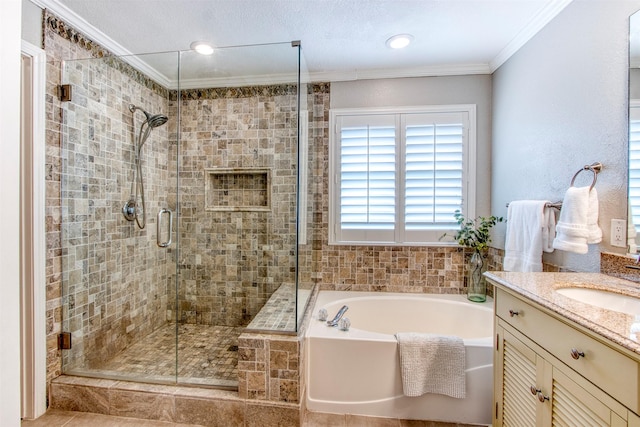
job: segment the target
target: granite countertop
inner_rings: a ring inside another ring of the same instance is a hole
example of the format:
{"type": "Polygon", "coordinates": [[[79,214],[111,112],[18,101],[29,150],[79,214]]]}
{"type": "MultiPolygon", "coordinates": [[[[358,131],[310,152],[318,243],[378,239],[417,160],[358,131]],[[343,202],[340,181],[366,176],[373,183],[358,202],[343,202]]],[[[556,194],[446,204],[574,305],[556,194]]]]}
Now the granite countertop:
{"type": "Polygon", "coordinates": [[[599,273],[553,273],[549,272],[533,273],[507,272],[486,272],[486,277],[497,285],[522,296],[559,315],[584,327],[598,335],[640,355],[640,311],[636,314],[629,314],[601,308],[572,299],[554,291],[561,288],[576,287],[602,290],[640,298],[640,286],[636,283],[599,273]]]}

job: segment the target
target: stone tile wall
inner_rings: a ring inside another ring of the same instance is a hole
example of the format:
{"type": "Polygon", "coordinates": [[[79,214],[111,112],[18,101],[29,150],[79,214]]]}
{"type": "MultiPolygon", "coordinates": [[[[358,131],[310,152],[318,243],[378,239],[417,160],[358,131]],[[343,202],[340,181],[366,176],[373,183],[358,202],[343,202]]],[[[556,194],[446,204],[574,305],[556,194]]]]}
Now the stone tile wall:
{"type": "Polygon", "coordinates": [[[277,85],[235,90],[198,90],[183,92],[181,100],[169,102],[170,113],[175,115],[180,101],[181,126],[180,141],[180,176],[181,228],[179,265],[182,285],[178,292],[178,315],[171,311],[175,303],[172,295],[169,301],[170,318],[189,323],[244,326],[256,315],[275,290],[281,286],[295,284],[297,138],[297,89],[295,85],[277,85]],[[206,201],[219,200],[218,193],[229,196],[233,192],[245,192],[247,197],[254,193],[266,192],[270,194],[270,209],[259,206],[254,210],[240,206],[218,206],[224,210],[206,209],[206,201]],[[228,184],[228,188],[214,188],[206,183],[217,168],[237,172],[214,182],[219,185],[228,184]],[[270,180],[244,179],[242,174],[270,169],[270,180]],[[216,193],[206,195],[205,188],[216,193]]]}
{"type": "Polygon", "coordinates": [[[59,372],[59,353],[52,338],[62,329],[73,334],[72,349],[61,353],[67,366],[90,369],[116,354],[132,342],[147,334],[165,322],[164,308],[167,303],[168,274],[172,267],[171,255],[155,245],[155,212],[167,205],[168,170],[167,165],[167,126],[155,129],[141,152],[146,196],[147,223],[144,231],[124,219],[121,208],[130,196],[135,154],[134,139],[145,116],[138,112],[134,117],[127,107],[131,102],[153,112],[167,112],[166,94],[139,82],[133,69],[110,57],[81,59],[97,52],[79,49],[79,40],[84,40],[53,17],[48,15],[45,20],[45,46],[49,64],[47,142],[47,204],[48,246],[52,251],[48,259],[57,274],[48,276],[51,291],[48,303],[50,374],[59,372]],[[59,82],[71,84],[73,96],[70,102],[60,102],[55,95],[59,82]]]}
{"type": "Polygon", "coordinates": [[[74,333],[73,350],[64,354],[64,358],[86,369],[122,349],[127,343],[164,321],[176,319],[180,321],[240,325],[245,325],[279,286],[295,284],[295,235],[297,104],[295,86],[284,85],[183,91],[181,97],[151,81],[54,16],[45,11],[43,44],[48,56],[47,113],[47,339],[49,380],[61,374],[62,354],[57,348],[57,336],[63,329],[62,319],[70,323],[63,328],[74,333]],[[204,168],[271,168],[271,212],[204,212],[204,168]],[[134,121],[127,107],[131,102],[153,113],[165,113],[170,119],[167,125],[154,129],[142,152],[148,215],[146,230],[140,231],[122,218],[121,207],[129,197],[134,155],[133,147],[134,121]],[[181,187],[181,258],[179,262],[181,284],[177,310],[174,288],[175,272],[172,250],[159,250],[155,244],[155,215],[162,206],[176,211],[177,194],[167,186],[179,178],[181,187]],[[72,103],[61,103],[57,98],[57,86],[63,82],[73,85],[74,97],[72,103]],[[180,147],[176,142],[178,133],[176,117],[178,102],[181,109],[180,147]],[[180,176],[176,177],[175,165],[178,147],[181,151],[180,176]]]}

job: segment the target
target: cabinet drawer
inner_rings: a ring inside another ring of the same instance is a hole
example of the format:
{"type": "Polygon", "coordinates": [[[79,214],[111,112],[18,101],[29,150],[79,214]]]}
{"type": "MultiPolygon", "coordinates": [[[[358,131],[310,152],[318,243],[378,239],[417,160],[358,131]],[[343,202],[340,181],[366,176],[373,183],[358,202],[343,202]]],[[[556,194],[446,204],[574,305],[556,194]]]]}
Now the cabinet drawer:
{"type": "Polygon", "coordinates": [[[636,413],[640,412],[639,395],[639,383],[638,379],[639,371],[638,363],[623,354],[561,321],[547,314],[518,298],[498,288],[495,299],[496,315],[521,332],[578,373],[636,413]]]}

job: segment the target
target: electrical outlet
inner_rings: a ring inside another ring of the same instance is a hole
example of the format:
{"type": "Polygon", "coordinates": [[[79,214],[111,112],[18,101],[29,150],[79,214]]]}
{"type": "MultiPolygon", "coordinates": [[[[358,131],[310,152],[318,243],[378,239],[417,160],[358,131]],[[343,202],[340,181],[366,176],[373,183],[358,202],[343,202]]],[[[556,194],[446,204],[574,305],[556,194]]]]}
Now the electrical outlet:
{"type": "Polygon", "coordinates": [[[610,245],[618,247],[627,247],[626,236],[626,231],[627,225],[626,220],[618,219],[611,219],[611,238],[610,245]]]}

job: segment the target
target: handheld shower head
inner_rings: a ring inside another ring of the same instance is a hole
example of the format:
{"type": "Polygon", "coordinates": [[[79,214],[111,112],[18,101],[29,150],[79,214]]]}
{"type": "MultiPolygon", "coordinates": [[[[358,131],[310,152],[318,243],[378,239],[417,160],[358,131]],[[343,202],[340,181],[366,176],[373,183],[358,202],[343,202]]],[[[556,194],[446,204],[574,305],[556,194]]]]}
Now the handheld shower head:
{"type": "Polygon", "coordinates": [[[155,128],[160,126],[164,124],[168,121],[168,117],[167,116],[162,114],[158,114],[150,116],[145,111],[145,116],[146,114],[147,118],[146,122],[150,128],[155,128]]]}
{"type": "Polygon", "coordinates": [[[129,109],[133,114],[137,109],[143,112],[146,118],[145,123],[151,128],[155,128],[160,126],[164,124],[168,121],[168,116],[161,114],[157,114],[153,115],[144,110],[143,109],[132,104],[129,104],[129,109]]]}
{"type": "Polygon", "coordinates": [[[135,139],[135,123],[134,126],[135,164],[134,175],[132,185],[131,197],[127,203],[123,206],[123,214],[128,221],[135,221],[140,229],[144,229],[146,222],[145,197],[142,170],[142,160],[141,155],[142,147],[150,135],[152,129],[164,125],[168,120],[168,116],[161,114],[153,115],[139,107],[129,103],[128,108],[132,114],[132,118],[135,118],[135,110],[141,110],[147,119],[140,125],[137,139],[135,139]],[[141,211],[138,205],[138,196],[140,196],[141,204],[141,211]]]}

